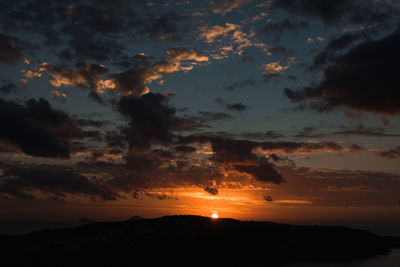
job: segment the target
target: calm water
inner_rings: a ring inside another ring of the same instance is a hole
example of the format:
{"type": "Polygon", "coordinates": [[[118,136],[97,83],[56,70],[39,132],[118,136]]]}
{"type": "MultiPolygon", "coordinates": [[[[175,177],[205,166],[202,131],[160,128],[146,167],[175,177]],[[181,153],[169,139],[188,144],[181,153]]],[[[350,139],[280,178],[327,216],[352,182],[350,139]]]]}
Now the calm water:
{"type": "Polygon", "coordinates": [[[400,267],[400,249],[393,249],[390,254],[384,256],[380,256],[364,260],[357,261],[343,262],[332,262],[308,263],[296,264],[284,265],[284,267],[349,267],[347,266],[356,267],[400,267]]]}

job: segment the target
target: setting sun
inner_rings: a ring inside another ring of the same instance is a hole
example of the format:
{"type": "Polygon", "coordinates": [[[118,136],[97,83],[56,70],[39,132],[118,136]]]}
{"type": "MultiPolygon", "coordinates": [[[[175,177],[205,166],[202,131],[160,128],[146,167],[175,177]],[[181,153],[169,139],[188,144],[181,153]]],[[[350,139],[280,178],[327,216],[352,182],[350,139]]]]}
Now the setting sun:
{"type": "Polygon", "coordinates": [[[219,217],[218,214],[214,212],[213,214],[212,212],[211,218],[216,219],[220,218],[219,217]]]}

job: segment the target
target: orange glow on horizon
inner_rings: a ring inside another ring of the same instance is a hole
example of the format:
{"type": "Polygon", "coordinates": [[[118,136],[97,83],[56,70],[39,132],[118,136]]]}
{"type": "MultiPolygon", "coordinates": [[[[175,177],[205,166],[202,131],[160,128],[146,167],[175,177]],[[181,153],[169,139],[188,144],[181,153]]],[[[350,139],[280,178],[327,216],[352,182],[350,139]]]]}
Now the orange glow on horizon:
{"type": "Polygon", "coordinates": [[[218,219],[219,217],[217,213],[215,212],[213,212],[211,216],[212,219],[218,219]]]}

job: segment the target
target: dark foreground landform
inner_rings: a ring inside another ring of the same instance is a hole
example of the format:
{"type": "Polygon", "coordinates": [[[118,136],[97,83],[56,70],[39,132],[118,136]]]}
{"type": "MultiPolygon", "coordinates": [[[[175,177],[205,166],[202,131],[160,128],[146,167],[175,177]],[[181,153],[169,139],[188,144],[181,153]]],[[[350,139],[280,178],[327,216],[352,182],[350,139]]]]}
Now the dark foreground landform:
{"type": "Polygon", "coordinates": [[[155,219],[138,219],[119,222],[107,222],[91,223],[75,228],[52,230],[45,230],[17,236],[6,236],[0,237],[1,266],[160,266],[235,266],[240,265],[249,266],[253,265],[264,266],[307,260],[342,260],[366,258],[389,252],[391,245],[387,238],[383,238],[367,231],[343,227],[303,226],[286,225],[267,222],[241,221],[230,219],[222,219],[214,220],[206,217],[194,216],[169,216],[155,219]]]}

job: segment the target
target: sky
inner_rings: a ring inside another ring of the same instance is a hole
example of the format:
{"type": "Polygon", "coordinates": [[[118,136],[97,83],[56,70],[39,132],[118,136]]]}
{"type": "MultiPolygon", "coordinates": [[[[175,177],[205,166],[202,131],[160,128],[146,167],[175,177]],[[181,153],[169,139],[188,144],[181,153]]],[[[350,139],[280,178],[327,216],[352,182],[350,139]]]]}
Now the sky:
{"type": "Polygon", "coordinates": [[[215,211],[222,217],[304,224],[340,224],[365,228],[384,234],[400,234],[400,90],[398,81],[400,54],[400,0],[190,0],[186,1],[90,0],[2,0],[0,7],[0,221],[73,221],[83,216],[98,220],[123,220],[133,216],[152,217],[176,214],[192,214],[209,216],[215,211]]]}

